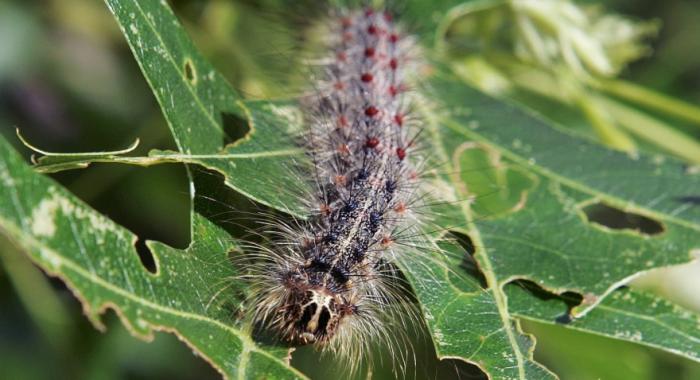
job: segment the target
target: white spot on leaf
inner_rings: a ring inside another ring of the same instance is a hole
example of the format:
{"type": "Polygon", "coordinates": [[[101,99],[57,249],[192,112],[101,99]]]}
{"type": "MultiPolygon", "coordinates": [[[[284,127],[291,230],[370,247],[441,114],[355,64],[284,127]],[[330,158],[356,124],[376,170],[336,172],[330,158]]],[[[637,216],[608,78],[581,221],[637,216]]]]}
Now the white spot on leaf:
{"type": "Polygon", "coordinates": [[[52,237],[55,233],[56,229],[55,220],[54,222],[56,211],[59,206],[58,200],[54,197],[47,199],[43,199],[36,208],[32,212],[31,221],[31,227],[32,233],[36,236],[52,237]]]}

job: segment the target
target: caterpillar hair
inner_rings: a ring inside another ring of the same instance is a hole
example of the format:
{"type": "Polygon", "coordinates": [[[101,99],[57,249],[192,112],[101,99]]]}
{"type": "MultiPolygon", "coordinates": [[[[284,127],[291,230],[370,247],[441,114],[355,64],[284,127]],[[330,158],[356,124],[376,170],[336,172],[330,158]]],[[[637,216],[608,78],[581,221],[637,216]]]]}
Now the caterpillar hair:
{"type": "Polygon", "coordinates": [[[285,237],[273,247],[260,249],[249,275],[252,291],[253,317],[256,322],[292,344],[312,344],[323,351],[338,354],[354,369],[358,358],[364,358],[372,345],[384,343],[391,351],[396,349],[397,334],[388,332],[389,324],[404,326],[416,315],[396,267],[392,263],[395,257],[420,244],[397,240],[421,237],[422,214],[414,211],[424,200],[420,173],[425,164],[419,145],[420,120],[411,116],[412,95],[408,84],[413,82],[420,63],[416,56],[417,47],[412,37],[404,33],[394,22],[390,13],[367,8],[360,10],[339,10],[328,24],[327,56],[321,60],[313,82],[313,95],[303,97],[302,108],[308,128],[302,143],[312,164],[306,176],[311,182],[312,194],[307,198],[309,219],[291,226],[280,223],[277,227],[285,237]]]}

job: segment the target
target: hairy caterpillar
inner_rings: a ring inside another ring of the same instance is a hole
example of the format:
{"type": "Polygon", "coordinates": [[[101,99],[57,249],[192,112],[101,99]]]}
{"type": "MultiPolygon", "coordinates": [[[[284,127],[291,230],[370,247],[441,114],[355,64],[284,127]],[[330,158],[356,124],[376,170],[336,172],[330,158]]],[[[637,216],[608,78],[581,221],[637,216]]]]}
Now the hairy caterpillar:
{"type": "Polygon", "coordinates": [[[384,324],[411,318],[412,312],[400,288],[398,275],[391,261],[411,244],[401,245],[419,234],[420,220],[412,209],[422,201],[419,172],[424,163],[417,142],[419,121],[409,115],[411,96],[407,83],[418,64],[412,53],[415,49],[413,39],[403,34],[394,23],[390,13],[369,9],[340,12],[333,22],[328,45],[331,54],[324,60],[320,71],[322,78],[314,84],[317,93],[302,103],[310,128],[303,144],[313,163],[313,172],[308,174],[315,192],[310,195],[309,221],[298,228],[285,227],[285,241],[274,249],[266,250],[262,260],[253,268],[254,318],[286,340],[296,344],[313,344],[322,349],[348,357],[361,357],[376,341],[393,341],[384,324]]]}

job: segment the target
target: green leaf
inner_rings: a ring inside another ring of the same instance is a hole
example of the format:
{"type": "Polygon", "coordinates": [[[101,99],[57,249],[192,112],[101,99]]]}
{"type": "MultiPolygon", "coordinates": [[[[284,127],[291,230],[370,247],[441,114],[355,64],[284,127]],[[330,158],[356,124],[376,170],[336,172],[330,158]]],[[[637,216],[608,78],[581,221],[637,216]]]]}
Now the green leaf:
{"type": "MultiPolygon", "coordinates": [[[[514,279],[529,279],[548,291],[561,294],[570,290],[584,295],[584,304],[575,309],[579,321],[585,321],[618,285],[649,269],[687,262],[691,250],[699,247],[700,210],[690,201],[700,187],[700,178],[674,160],[646,156],[632,157],[606,149],[562,131],[533,114],[474,91],[449,74],[439,72],[428,79],[417,112],[422,116],[435,161],[443,164],[444,174],[432,183],[449,204],[435,212],[440,226],[467,235],[475,249],[474,256],[487,286],[462,274],[461,258],[469,253],[457,245],[443,242],[442,250],[423,252],[424,257],[406,256],[398,261],[413,286],[440,357],[458,357],[475,363],[495,378],[556,378],[532,359],[533,340],[521,332],[516,317],[542,318],[548,306],[531,296],[526,308],[511,311],[503,287],[514,279]],[[589,221],[584,212],[595,207],[619,212],[661,227],[657,233],[645,233],[631,229],[612,229],[589,221]],[[464,200],[476,198],[474,205],[464,200]]],[[[132,161],[180,162],[200,164],[223,173],[227,184],[256,201],[301,216],[300,200],[288,186],[300,182],[289,168],[305,162],[291,137],[301,124],[301,113],[292,102],[244,102],[195,50],[166,3],[107,0],[163,110],[180,152],[153,151],[150,156],[132,161]]],[[[195,213],[192,255],[213,254],[194,249],[226,235],[195,213]]],[[[428,10],[411,4],[406,12],[416,18],[424,14],[428,31],[436,22],[428,10]]],[[[232,348],[219,341],[207,346],[216,351],[232,348]]],[[[637,325],[644,337],[651,325],[637,325]]],[[[593,323],[589,331],[606,333],[593,323]]],[[[668,341],[664,349],[675,350],[668,341]]],[[[634,310],[644,319],[643,310],[634,310]]],[[[122,158],[107,158],[119,163],[122,158]]],[[[161,275],[171,268],[162,267],[161,275]]]]}
{"type": "Polygon", "coordinates": [[[157,264],[157,274],[149,273],[140,262],[135,248],[136,236],[93,210],[50,179],[35,173],[9,145],[4,139],[0,141],[0,231],[25,251],[34,262],[50,274],[61,278],[81,301],[85,315],[98,329],[104,329],[99,316],[108,309],[114,309],[132,334],[143,339],[153,339],[153,331],[168,331],[176,334],[228,378],[259,378],[262,371],[270,378],[298,378],[303,376],[289,368],[282,359],[283,352],[270,352],[255,344],[241,322],[233,319],[229,309],[235,305],[213,302],[221,285],[233,282],[234,271],[227,261],[227,254],[236,248],[229,234],[197,214],[193,214],[193,242],[184,252],[156,242],[146,242],[157,264]]]}
{"type": "MultiPolygon", "coordinates": [[[[696,361],[700,361],[700,319],[697,314],[682,308],[656,296],[628,288],[622,288],[614,292],[604,300],[584,318],[574,320],[565,325],[568,328],[641,344],[671,352],[696,361]]],[[[532,288],[510,285],[506,289],[509,307],[514,315],[527,319],[552,324],[561,317],[573,300],[562,297],[555,297],[532,288]],[[535,293],[543,300],[534,304],[531,292],[535,293]]]]}
{"type": "Polygon", "coordinates": [[[441,247],[443,251],[422,251],[422,257],[414,256],[399,258],[401,268],[407,275],[421,305],[424,317],[431,331],[437,352],[440,357],[460,358],[475,364],[495,379],[554,379],[557,377],[533,360],[534,340],[529,336],[522,333],[518,321],[511,317],[507,308],[505,297],[499,288],[491,287],[483,289],[477,280],[467,277],[461,276],[458,271],[461,266],[461,259],[467,253],[455,244],[444,243],[441,247]]]}
{"type": "MultiPolygon", "coordinates": [[[[152,153],[150,158],[141,161],[150,164],[177,160],[184,162],[205,163],[211,168],[231,174],[226,177],[226,183],[233,188],[265,204],[282,209],[293,202],[289,198],[279,197],[278,185],[271,184],[271,179],[285,177],[286,167],[278,164],[280,157],[301,154],[287,133],[280,131],[280,124],[256,123],[255,117],[248,114],[252,110],[242,107],[239,97],[222,76],[198,52],[165,1],[157,2],[121,1],[105,0],[114,15],[160,105],[180,152],[175,154],[157,151],[152,153]],[[258,173],[267,173],[264,177],[258,173]]],[[[262,105],[264,113],[258,116],[264,119],[271,113],[287,119],[279,120],[288,123],[300,123],[299,114],[289,114],[290,109],[276,108],[272,105],[262,105]]],[[[289,125],[284,125],[283,131],[289,131],[289,125]]]]}
{"type": "MultiPolygon", "coordinates": [[[[598,299],[616,288],[618,284],[645,270],[688,262],[693,249],[700,247],[700,208],[694,206],[690,199],[700,186],[700,175],[689,170],[681,163],[671,159],[643,154],[633,158],[621,153],[607,149],[552,126],[535,115],[516,107],[484,95],[447,76],[435,78],[431,85],[443,108],[450,110],[451,115],[439,119],[440,127],[438,136],[453,164],[453,172],[463,172],[475,166],[463,153],[465,144],[478,144],[479,148],[506,161],[509,167],[528,172],[535,184],[514,213],[477,222],[485,249],[499,252],[493,265],[501,284],[516,278],[526,278],[555,293],[572,290],[598,299]],[[588,221],[584,213],[586,206],[601,203],[625,212],[643,216],[659,226],[660,231],[645,234],[631,229],[613,229],[588,221]]],[[[470,173],[450,178],[457,189],[469,187],[470,173]]]]}
{"type": "Polygon", "coordinates": [[[166,1],[140,1],[130,0],[124,1],[106,0],[106,4],[114,15],[132,50],[156,98],[162,109],[177,145],[184,152],[191,154],[208,153],[219,150],[225,138],[222,122],[224,115],[228,113],[235,114],[239,112],[236,103],[239,97],[227,83],[197,51],[170,8],[166,1]]]}
{"type": "MultiPolygon", "coordinates": [[[[502,377],[545,378],[530,374],[529,347],[514,343],[523,339],[513,323],[502,287],[514,279],[530,279],[547,290],[559,294],[572,290],[584,295],[584,303],[577,309],[581,318],[619,285],[645,270],[689,261],[691,250],[700,246],[698,216],[696,211],[683,200],[689,196],[688,189],[700,189],[700,177],[690,174],[679,162],[665,162],[646,156],[631,159],[623,154],[608,150],[552,127],[534,115],[479,93],[449,76],[437,76],[429,83],[431,91],[427,96],[438,104],[423,110],[439,162],[447,162],[443,170],[450,174],[447,180],[462,199],[471,196],[476,198],[473,208],[465,201],[461,208],[451,207],[442,213],[451,217],[443,225],[455,225],[455,219],[471,222],[467,227],[451,228],[469,235],[476,251],[475,257],[484,277],[497,313],[487,313],[487,318],[469,317],[476,301],[484,293],[466,293],[458,287],[445,286],[441,298],[447,303],[438,309],[443,319],[462,314],[461,323],[427,320],[435,336],[439,353],[446,356],[457,355],[470,359],[516,353],[518,374],[504,373],[502,377]],[[600,202],[653,219],[662,225],[662,230],[652,236],[633,230],[614,230],[589,222],[584,214],[586,206],[600,202]],[[505,350],[479,352],[498,345],[483,348],[477,344],[485,338],[473,332],[492,331],[481,324],[497,320],[511,343],[505,350]],[[461,344],[441,343],[441,336],[462,337],[461,344]],[[449,335],[442,332],[447,324],[454,326],[449,335]]],[[[423,287],[416,285],[419,300],[424,303],[436,292],[437,284],[423,287]]],[[[536,310],[545,306],[531,296],[523,316],[537,315],[536,310]]],[[[414,280],[424,277],[413,264],[405,264],[405,268],[414,280]]],[[[492,373],[507,367],[497,366],[485,368],[492,373]]],[[[652,329],[641,334],[653,334],[653,326],[638,326],[652,329]]],[[[669,350],[681,349],[665,346],[669,350]]]]}

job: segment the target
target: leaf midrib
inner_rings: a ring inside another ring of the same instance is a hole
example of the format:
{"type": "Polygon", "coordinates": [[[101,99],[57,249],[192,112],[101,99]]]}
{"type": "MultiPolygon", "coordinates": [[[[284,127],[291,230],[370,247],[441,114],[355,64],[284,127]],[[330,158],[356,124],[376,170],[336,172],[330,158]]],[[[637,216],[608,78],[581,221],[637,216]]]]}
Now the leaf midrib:
{"type": "MultiPolygon", "coordinates": [[[[520,379],[526,380],[525,367],[525,360],[518,344],[517,339],[513,330],[513,320],[508,311],[505,295],[500,287],[490,260],[484,249],[477,253],[482,259],[483,263],[482,272],[489,287],[490,291],[494,298],[502,324],[507,336],[509,343],[516,358],[518,369],[518,375],[520,379]]],[[[432,139],[432,144],[436,147],[438,154],[442,160],[449,168],[448,173],[454,172],[451,162],[442,142],[442,138],[438,130],[439,122],[437,118],[423,106],[422,102],[417,102],[417,108],[420,108],[425,118],[426,126],[429,128],[432,139]]],[[[477,246],[484,247],[478,229],[475,227],[468,202],[461,202],[461,212],[470,226],[470,237],[477,246]]],[[[454,178],[450,180],[454,183],[454,178]]]]}

